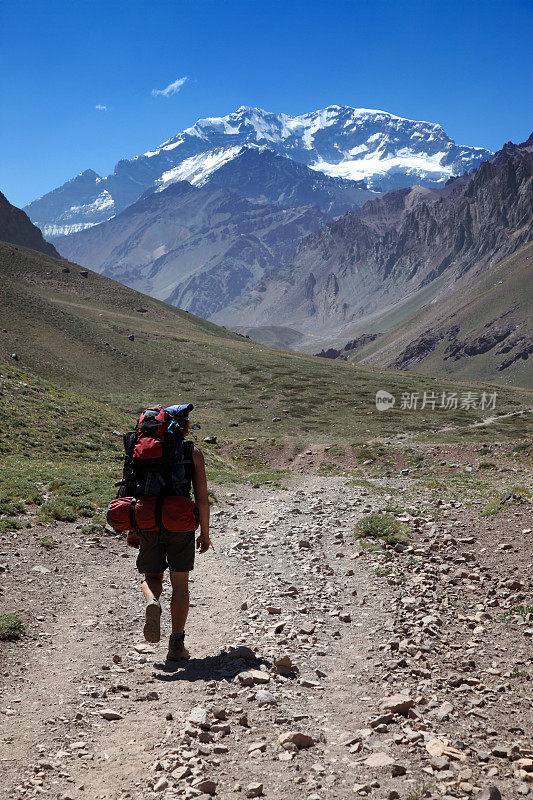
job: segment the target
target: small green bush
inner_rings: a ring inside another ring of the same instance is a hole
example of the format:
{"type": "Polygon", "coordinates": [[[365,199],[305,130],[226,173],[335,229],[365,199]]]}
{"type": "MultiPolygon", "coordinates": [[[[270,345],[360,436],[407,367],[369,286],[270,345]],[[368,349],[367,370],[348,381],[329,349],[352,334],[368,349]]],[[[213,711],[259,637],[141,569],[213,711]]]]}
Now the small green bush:
{"type": "Polygon", "coordinates": [[[104,525],[101,521],[92,521],[81,528],[81,533],[84,535],[92,535],[101,534],[103,529],[104,525]]]}
{"type": "Polygon", "coordinates": [[[354,442],[352,446],[355,458],[360,462],[369,461],[375,462],[377,460],[382,459],[390,455],[390,451],[382,445],[364,443],[354,442]]]}
{"type": "Polygon", "coordinates": [[[513,445],[513,455],[522,455],[531,456],[533,448],[531,441],[523,442],[513,445]]]}
{"type": "Polygon", "coordinates": [[[319,466],[317,471],[319,475],[324,476],[338,476],[343,475],[346,471],[340,466],[332,462],[322,462],[319,466]]]}
{"type": "Polygon", "coordinates": [[[26,510],[24,501],[19,499],[15,500],[5,497],[0,496],[0,514],[12,516],[16,514],[23,514],[26,510]]]}
{"type": "Polygon", "coordinates": [[[514,615],[519,615],[525,618],[533,614],[533,606],[516,605],[512,607],[502,615],[501,620],[506,622],[510,620],[514,615]]]}
{"type": "Polygon", "coordinates": [[[11,531],[19,530],[24,526],[21,522],[14,518],[10,517],[0,519],[0,533],[11,531]]]}
{"type": "Polygon", "coordinates": [[[481,513],[482,516],[488,516],[495,515],[510,504],[516,504],[520,505],[531,501],[532,497],[532,492],[530,487],[515,485],[509,489],[508,493],[492,500],[485,505],[481,513]]]}
{"type": "Polygon", "coordinates": [[[57,498],[52,497],[42,506],[42,518],[50,517],[58,521],[72,522],[76,520],[78,515],[76,511],[72,506],[68,505],[57,498]]]}
{"type": "Polygon", "coordinates": [[[39,541],[39,546],[44,548],[47,549],[53,549],[56,545],[56,543],[52,537],[48,536],[43,536],[39,541]]]}
{"type": "Polygon", "coordinates": [[[388,514],[378,514],[376,513],[367,515],[357,522],[354,528],[355,535],[361,538],[368,537],[376,539],[381,539],[391,546],[400,543],[405,543],[408,539],[408,532],[406,527],[397,522],[395,518],[388,514]]]}
{"type": "Polygon", "coordinates": [[[19,639],[23,634],[25,629],[23,621],[15,615],[10,613],[0,614],[0,640],[9,640],[14,641],[19,639]]]}

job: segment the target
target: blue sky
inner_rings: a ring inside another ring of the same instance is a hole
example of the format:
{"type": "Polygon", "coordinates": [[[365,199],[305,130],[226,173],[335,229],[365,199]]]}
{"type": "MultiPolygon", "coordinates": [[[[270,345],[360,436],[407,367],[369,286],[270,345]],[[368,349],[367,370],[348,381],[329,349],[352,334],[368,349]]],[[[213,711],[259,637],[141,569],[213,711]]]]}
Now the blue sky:
{"type": "Polygon", "coordinates": [[[2,125],[0,129],[0,188],[12,203],[21,206],[89,167],[104,175],[112,171],[118,158],[130,157],[154,147],[202,117],[224,115],[244,104],[297,114],[335,103],[383,109],[402,116],[439,122],[458,143],[497,148],[506,140],[521,141],[532,131],[533,83],[531,49],[533,30],[533,2],[529,0],[290,0],[128,0],[3,0],[0,39],[2,125]],[[184,78],[188,79],[174,90],[153,94],[184,78]]]}

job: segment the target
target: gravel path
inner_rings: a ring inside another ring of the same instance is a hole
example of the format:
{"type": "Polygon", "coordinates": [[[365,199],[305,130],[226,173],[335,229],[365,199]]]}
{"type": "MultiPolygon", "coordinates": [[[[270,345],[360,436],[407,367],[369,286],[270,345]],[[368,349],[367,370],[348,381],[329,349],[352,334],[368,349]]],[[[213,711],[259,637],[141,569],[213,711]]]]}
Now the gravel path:
{"type": "MultiPolygon", "coordinates": [[[[2,800],[42,797],[81,800],[140,800],[209,797],[228,799],[261,796],[275,800],[341,800],[367,796],[374,799],[533,797],[533,751],[527,737],[532,728],[531,703],[531,539],[526,507],[515,507],[488,521],[476,518],[473,511],[451,503],[432,509],[413,506],[402,518],[411,529],[411,542],[406,548],[363,550],[352,535],[353,525],[363,514],[383,509],[387,496],[348,485],[344,477],[326,478],[293,474],[286,490],[263,487],[218,488],[213,517],[213,539],[216,550],[197,558],[187,639],[192,658],[183,666],[165,665],[166,635],[156,647],[142,642],[142,603],[133,554],[118,537],[104,534],[84,540],[74,524],[32,528],[2,537],[3,605],[24,617],[29,635],[20,643],[2,643],[1,732],[2,800]],[[47,551],[37,545],[44,531],[59,545],[47,551]]],[[[163,632],[168,633],[168,586],[164,594],[163,632]]]]}

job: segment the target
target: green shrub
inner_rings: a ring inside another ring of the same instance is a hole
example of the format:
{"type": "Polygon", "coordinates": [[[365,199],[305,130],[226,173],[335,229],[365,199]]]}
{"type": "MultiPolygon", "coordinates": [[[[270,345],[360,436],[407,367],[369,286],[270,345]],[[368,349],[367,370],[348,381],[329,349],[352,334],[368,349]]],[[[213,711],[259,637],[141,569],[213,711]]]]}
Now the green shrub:
{"type": "Polygon", "coordinates": [[[81,529],[81,533],[84,535],[90,535],[101,534],[104,526],[104,523],[100,521],[96,521],[92,520],[91,522],[85,525],[81,529]]]}
{"type": "Polygon", "coordinates": [[[10,640],[14,641],[19,639],[23,634],[25,629],[23,621],[18,617],[11,613],[0,614],[0,640],[10,640]]]}
{"type": "Polygon", "coordinates": [[[531,456],[533,447],[531,441],[523,442],[513,445],[513,455],[520,455],[531,456]]]}
{"type": "Polygon", "coordinates": [[[408,529],[396,521],[394,517],[388,514],[378,514],[377,513],[367,515],[357,522],[354,528],[355,535],[361,538],[370,537],[376,539],[381,539],[391,546],[400,543],[405,543],[408,539],[408,529]]]}
{"type": "Polygon", "coordinates": [[[24,501],[20,499],[14,500],[10,498],[4,496],[0,496],[0,514],[12,516],[25,513],[25,505],[24,501]]]}
{"type": "Polygon", "coordinates": [[[45,536],[40,539],[38,543],[40,547],[42,547],[46,549],[53,549],[56,545],[56,543],[52,537],[49,536],[45,536]]]}
{"type": "Polygon", "coordinates": [[[531,502],[532,496],[532,492],[530,487],[519,485],[515,485],[510,488],[508,492],[499,498],[495,498],[485,505],[481,514],[483,516],[490,516],[496,514],[509,505],[514,504],[520,505],[526,503],[531,502]]]}
{"type": "Polygon", "coordinates": [[[325,476],[339,476],[345,474],[346,470],[345,470],[339,465],[332,462],[321,462],[319,466],[317,471],[318,475],[325,476]]]}
{"type": "Polygon", "coordinates": [[[41,519],[51,518],[59,521],[72,522],[76,520],[78,515],[75,509],[61,500],[57,498],[52,497],[43,505],[41,519]]]}
{"type": "Polygon", "coordinates": [[[8,517],[0,519],[0,533],[11,531],[19,530],[24,527],[22,523],[16,519],[11,517],[8,517]]]}
{"type": "Polygon", "coordinates": [[[390,455],[390,451],[383,445],[353,442],[352,446],[354,453],[356,459],[361,462],[366,461],[370,461],[374,462],[377,460],[382,459],[390,455]]]}
{"type": "Polygon", "coordinates": [[[516,605],[512,607],[502,615],[501,620],[506,622],[510,620],[514,615],[519,615],[525,618],[533,614],[533,606],[516,605]]]}

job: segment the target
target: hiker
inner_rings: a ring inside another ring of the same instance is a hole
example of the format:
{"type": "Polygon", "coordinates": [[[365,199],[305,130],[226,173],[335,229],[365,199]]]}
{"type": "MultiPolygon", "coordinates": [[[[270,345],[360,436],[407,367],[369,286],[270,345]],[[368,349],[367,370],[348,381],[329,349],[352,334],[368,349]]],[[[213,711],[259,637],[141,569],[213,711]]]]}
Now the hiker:
{"type": "Polygon", "coordinates": [[[187,437],[191,428],[189,413],[194,408],[192,404],[147,409],[141,416],[136,431],[125,435],[126,458],[124,475],[117,500],[111,502],[108,518],[115,529],[129,530],[126,542],[133,547],[138,547],[137,568],[143,574],[142,591],[146,602],[144,636],[147,641],[155,643],[160,640],[161,597],[165,569],[169,568],[172,593],[170,606],[172,630],[169,641],[167,660],[176,661],[189,658],[189,652],[185,646],[185,626],[189,609],[189,572],[194,568],[195,554],[195,531],[199,520],[200,532],[196,540],[196,550],[204,554],[210,547],[209,526],[209,506],[204,458],[202,452],[187,437]],[[154,467],[156,460],[154,446],[159,448],[160,459],[165,467],[154,467]],[[169,435],[173,451],[170,458],[163,448],[168,447],[169,435]],[[193,488],[195,508],[189,497],[193,488]],[[116,515],[127,514],[124,522],[116,515]],[[147,459],[146,466],[142,466],[143,457],[147,459]],[[148,523],[144,515],[151,513],[148,523]]]}

